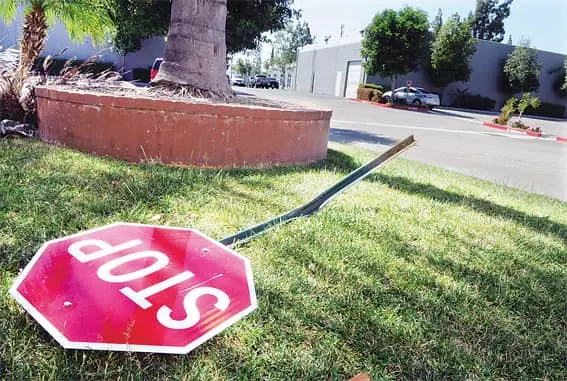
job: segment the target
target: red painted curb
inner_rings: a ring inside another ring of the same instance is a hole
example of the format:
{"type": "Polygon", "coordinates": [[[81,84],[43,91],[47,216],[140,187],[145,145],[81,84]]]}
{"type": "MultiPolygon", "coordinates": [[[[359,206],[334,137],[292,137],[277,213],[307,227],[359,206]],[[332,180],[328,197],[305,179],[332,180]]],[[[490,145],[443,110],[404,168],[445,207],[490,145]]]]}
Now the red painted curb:
{"type": "Polygon", "coordinates": [[[406,110],[424,112],[428,112],[431,110],[427,107],[418,107],[402,105],[398,105],[386,104],[375,102],[368,101],[355,98],[350,98],[350,100],[355,101],[361,103],[369,104],[380,107],[385,108],[399,109],[406,110]]]}
{"type": "Polygon", "coordinates": [[[498,129],[503,130],[508,130],[508,127],[503,125],[493,123],[489,122],[484,122],[483,125],[489,127],[498,129]]]}
{"type": "Polygon", "coordinates": [[[517,132],[526,134],[531,136],[540,137],[542,136],[542,133],[518,128],[509,127],[508,130],[515,131],[517,132]]]}
{"type": "Polygon", "coordinates": [[[484,122],[483,125],[489,127],[507,131],[513,131],[536,137],[541,137],[543,133],[523,129],[515,128],[507,126],[489,122],[484,122]]]}
{"type": "Polygon", "coordinates": [[[556,136],[556,141],[561,142],[566,142],[567,144],[567,137],[558,136],[557,138],[556,136]]]}

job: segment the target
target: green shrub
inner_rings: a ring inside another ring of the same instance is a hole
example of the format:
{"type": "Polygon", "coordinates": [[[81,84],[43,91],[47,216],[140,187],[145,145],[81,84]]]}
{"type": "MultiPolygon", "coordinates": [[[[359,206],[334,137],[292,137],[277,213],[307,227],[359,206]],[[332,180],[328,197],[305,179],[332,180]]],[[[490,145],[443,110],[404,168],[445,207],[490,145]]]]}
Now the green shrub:
{"type": "MultiPolygon", "coordinates": [[[[75,67],[83,64],[86,60],[77,60],[65,58],[53,58],[47,73],[47,75],[58,75],[67,63],[68,61],[70,66],[75,67]]],[[[93,73],[97,74],[107,70],[115,71],[115,67],[112,63],[104,62],[91,62],[82,69],[81,71],[85,73],[93,73]]],[[[32,69],[32,70],[37,71],[43,63],[46,57],[39,57],[36,61],[32,69]]]]}
{"type": "Polygon", "coordinates": [[[529,93],[524,93],[518,104],[517,109],[519,113],[519,117],[520,121],[527,108],[537,109],[541,103],[541,102],[538,97],[534,96],[533,96],[529,93]]]}
{"type": "Polygon", "coordinates": [[[510,98],[509,98],[501,109],[501,113],[498,117],[494,119],[494,122],[501,125],[507,125],[508,122],[516,109],[518,99],[514,97],[510,98]]]}
{"type": "Polygon", "coordinates": [[[134,68],[133,71],[133,79],[137,81],[146,82],[150,82],[150,69],[146,68],[134,68]]]}
{"type": "Polygon", "coordinates": [[[564,118],[565,110],[566,109],[565,105],[561,105],[543,102],[535,110],[531,107],[527,108],[524,114],[527,115],[539,116],[559,118],[564,118]]]}
{"type": "Polygon", "coordinates": [[[384,91],[384,87],[380,85],[376,84],[366,83],[368,84],[360,84],[359,87],[361,87],[371,89],[378,90],[382,92],[384,91]]]}
{"type": "Polygon", "coordinates": [[[464,91],[457,90],[457,95],[451,104],[452,107],[459,107],[480,110],[494,110],[497,101],[488,97],[484,97],[478,94],[469,94],[468,92],[464,91]]]}
{"type": "Polygon", "coordinates": [[[565,98],[567,98],[567,87],[564,87],[565,81],[565,76],[566,76],[564,71],[562,71],[556,78],[553,84],[553,89],[558,96],[565,98]]]}

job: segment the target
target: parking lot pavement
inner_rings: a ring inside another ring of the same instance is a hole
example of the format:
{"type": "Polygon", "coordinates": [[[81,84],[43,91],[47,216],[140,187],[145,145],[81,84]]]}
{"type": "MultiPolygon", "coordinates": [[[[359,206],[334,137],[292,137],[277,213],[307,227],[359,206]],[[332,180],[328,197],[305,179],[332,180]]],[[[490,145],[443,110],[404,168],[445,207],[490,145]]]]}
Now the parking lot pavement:
{"type": "MultiPolygon", "coordinates": [[[[378,151],[385,149],[399,139],[411,134],[415,135],[418,144],[404,155],[408,158],[465,174],[567,201],[567,144],[557,142],[553,139],[543,139],[510,132],[496,130],[482,126],[482,122],[490,119],[490,115],[465,111],[441,109],[428,113],[383,108],[351,101],[344,98],[297,93],[292,91],[248,89],[245,91],[266,98],[333,110],[333,117],[331,127],[330,140],[350,144],[378,151]]],[[[567,127],[563,121],[545,121],[555,131],[560,132],[567,127]]]]}

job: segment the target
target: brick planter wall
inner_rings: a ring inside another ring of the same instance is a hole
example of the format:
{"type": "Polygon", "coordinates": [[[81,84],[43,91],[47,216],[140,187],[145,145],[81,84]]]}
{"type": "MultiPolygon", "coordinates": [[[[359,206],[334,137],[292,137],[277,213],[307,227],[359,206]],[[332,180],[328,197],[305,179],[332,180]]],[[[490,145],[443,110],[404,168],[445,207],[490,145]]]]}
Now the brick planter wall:
{"type": "Polygon", "coordinates": [[[300,109],[295,110],[267,108],[257,106],[204,104],[181,101],[109,95],[42,87],[35,89],[37,98],[40,137],[44,141],[70,147],[85,152],[132,162],[155,160],[162,163],[179,164],[203,167],[262,167],[285,164],[311,163],[326,157],[331,111],[300,109]]]}

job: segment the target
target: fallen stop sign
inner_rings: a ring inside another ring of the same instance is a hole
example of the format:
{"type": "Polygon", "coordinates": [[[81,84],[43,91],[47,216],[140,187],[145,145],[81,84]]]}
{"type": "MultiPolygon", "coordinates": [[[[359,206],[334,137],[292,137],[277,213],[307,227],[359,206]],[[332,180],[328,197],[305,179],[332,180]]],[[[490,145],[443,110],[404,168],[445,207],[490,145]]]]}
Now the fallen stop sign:
{"type": "Polygon", "coordinates": [[[257,304],[249,260],[196,230],[125,223],[118,223],[45,243],[18,277],[10,290],[11,295],[65,348],[171,353],[187,353],[255,309],[257,304]]]}

